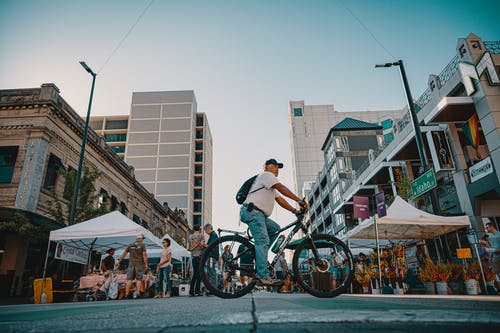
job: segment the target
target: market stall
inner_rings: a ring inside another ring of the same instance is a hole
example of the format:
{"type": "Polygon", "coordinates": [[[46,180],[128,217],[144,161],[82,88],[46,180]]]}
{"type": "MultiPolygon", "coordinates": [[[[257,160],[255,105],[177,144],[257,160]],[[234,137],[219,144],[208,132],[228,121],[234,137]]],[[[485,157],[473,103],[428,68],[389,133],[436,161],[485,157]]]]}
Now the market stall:
{"type": "MultiPolygon", "coordinates": [[[[129,244],[133,243],[138,235],[144,235],[143,243],[149,248],[161,248],[161,241],[148,230],[136,223],[117,211],[109,213],[93,219],[50,232],[49,242],[57,242],[56,253],[56,258],[85,264],[90,260],[90,253],[94,250],[100,252],[104,252],[110,248],[123,249],[129,244]]],[[[47,252],[42,281],[45,282],[49,250],[47,252]]],[[[45,289],[42,285],[40,293],[45,289]]]]}
{"type": "MultiPolygon", "coordinates": [[[[387,215],[381,218],[372,217],[363,221],[356,227],[347,233],[345,237],[347,240],[362,239],[371,239],[376,241],[377,250],[376,253],[381,253],[380,248],[379,239],[390,240],[415,240],[432,239],[445,234],[470,226],[470,221],[468,216],[455,216],[451,217],[434,215],[420,210],[411,205],[403,199],[397,196],[392,204],[387,208],[387,215]]],[[[383,272],[380,259],[382,254],[373,259],[377,259],[379,285],[382,285],[383,272]]]]}

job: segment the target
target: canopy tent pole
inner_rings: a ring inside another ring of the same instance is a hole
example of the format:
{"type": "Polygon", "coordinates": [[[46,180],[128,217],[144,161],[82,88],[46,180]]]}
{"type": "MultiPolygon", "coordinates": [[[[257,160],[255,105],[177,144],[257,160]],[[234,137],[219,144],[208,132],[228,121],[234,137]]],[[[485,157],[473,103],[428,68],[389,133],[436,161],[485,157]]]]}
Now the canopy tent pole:
{"type": "Polygon", "coordinates": [[[48,257],[50,248],[50,235],[47,247],[45,261],[43,273],[42,278],[42,287],[40,291],[40,303],[42,303],[42,296],[45,286],[45,280],[47,265],[48,261],[48,257]]]}
{"type": "Polygon", "coordinates": [[[474,245],[475,251],[477,256],[482,278],[485,294],[488,294],[486,281],[484,272],[481,260],[480,255],[478,248],[477,243],[474,243],[474,245]]]}
{"type": "Polygon", "coordinates": [[[87,272],[90,273],[91,273],[91,269],[90,265],[91,257],[93,246],[97,240],[97,238],[95,238],[93,242],[92,240],[91,246],[90,244],[88,259],[87,264],[87,272]]]}
{"type": "Polygon", "coordinates": [[[375,214],[374,217],[374,221],[376,237],[377,257],[378,265],[379,285],[380,293],[382,293],[382,275],[381,268],[380,255],[379,236],[378,231],[377,220],[378,214],[375,214]]]}

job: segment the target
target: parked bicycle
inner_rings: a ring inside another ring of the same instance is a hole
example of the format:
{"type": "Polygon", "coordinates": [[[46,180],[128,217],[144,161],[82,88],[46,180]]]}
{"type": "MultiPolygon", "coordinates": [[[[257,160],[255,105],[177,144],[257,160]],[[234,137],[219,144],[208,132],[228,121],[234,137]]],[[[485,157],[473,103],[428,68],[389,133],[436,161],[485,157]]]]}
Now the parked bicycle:
{"type": "MultiPolygon", "coordinates": [[[[275,265],[280,255],[287,249],[294,249],[292,264],[294,277],[300,288],[317,297],[324,298],[334,297],[346,292],[350,286],[354,276],[354,264],[352,255],[348,247],[340,240],[332,235],[320,234],[309,234],[307,223],[304,219],[304,213],[299,213],[295,221],[282,228],[275,233],[273,238],[282,239],[282,243],[272,247],[276,254],[272,261],[268,263],[271,274],[273,274],[275,265]],[[305,236],[301,241],[291,242],[292,238],[301,229],[305,236]],[[277,236],[288,229],[292,229],[284,239],[277,236]],[[333,253],[339,258],[333,259],[333,253]]],[[[219,235],[223,232],[229,234],[220,237],[217,241],[209,245],[203,253],[200,264],[201,278],[206,288],[213,294],[222,298],[238,298],[252,291],[257,283],[255,261],[255,251],[252,237],[247,230],[246,234],[236,231],[219,229],[219,235]],[[220,255],[224,253],[225,246],[229,246],[229,251],[216,262],[209,254],[217,247],[220,255]]]]}

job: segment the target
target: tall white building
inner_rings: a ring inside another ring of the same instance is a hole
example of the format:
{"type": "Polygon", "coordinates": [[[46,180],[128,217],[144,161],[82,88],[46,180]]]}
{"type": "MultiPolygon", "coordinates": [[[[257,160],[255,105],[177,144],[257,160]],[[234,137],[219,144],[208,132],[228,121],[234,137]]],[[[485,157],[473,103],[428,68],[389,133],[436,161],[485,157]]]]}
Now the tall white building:
{"type": "Polygon", "coordinates": [[[333,105],[306,105],[303,101],[289,101],[289,108],[290,131],[293,171],[295,190],[300,196],[305,196],[311,182],[315,181],[324,164],[324,158],[321,149],[324,142],[332,126],[338,123],[347,117],[356,119],[371,123],[380,124],[384,129],[384,139],[389,142],[393,139],[391,131],[393,121],[401,118],[405,110],[343,112],[335,111],[333,105]]]}
{"type": "Polygon", "coordinates": [[[130,116],[98,117],[91,117],[93,128],[106,137],[110,144],[116,145],[124,157],[126,162],[134,167],[136,177],[155,197],[159,202],[167,203],[170,208],[183,210],[189,223],[203,225],[211,222],[212,212],[212,138],[206,114],[197,112],[196,98],[193,91],[158,91],[156,92],[133,92],[130,116]],[[118,129],[109,127],[119,122],[127,126],[125,131],[122,126],[118,129]],[[115,142],[127,140],[125,143],[115,142]]]}

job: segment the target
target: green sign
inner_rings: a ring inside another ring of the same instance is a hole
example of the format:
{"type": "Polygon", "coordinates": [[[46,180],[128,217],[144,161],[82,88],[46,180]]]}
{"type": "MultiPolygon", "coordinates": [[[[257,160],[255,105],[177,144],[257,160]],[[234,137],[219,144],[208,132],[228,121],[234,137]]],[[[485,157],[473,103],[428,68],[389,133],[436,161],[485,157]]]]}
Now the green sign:
{"type": "Polygon", "coordinates": [[[434,170],[435,169],[431,168],[419,177],[412,182],[411,181],[411,185],[412,193],[413,197],[417,197],[436,187],[437,186],[437,182],[435,176],[434,170]]]}

